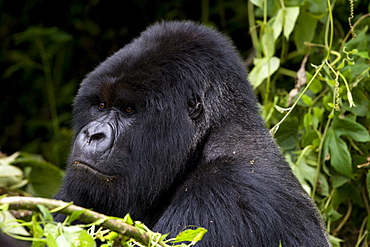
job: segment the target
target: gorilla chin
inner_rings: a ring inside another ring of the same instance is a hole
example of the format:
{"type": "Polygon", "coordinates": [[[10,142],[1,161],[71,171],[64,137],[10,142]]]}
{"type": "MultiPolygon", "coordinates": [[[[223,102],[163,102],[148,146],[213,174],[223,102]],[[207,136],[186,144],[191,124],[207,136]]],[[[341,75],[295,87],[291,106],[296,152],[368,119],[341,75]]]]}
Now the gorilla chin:
{"type": "MultiPolygon", "coordinates": [[[[187,21],[159,22],[149,27],[137,38],[103,62],[82,81],[73,105],[74,142],[62,187],[55,197],[112,216],[123,217],[129,212],[133,219],[142,221],[156,232],[169,233],[171,238],[187,226],[195,225],[207,228],[208,232],[197,246],[206,247],[233,246],[237,247],[274,246],[294,247],[298,246],[313,247],[330,246],[320,215],[315,205],[294,176],[259,114],[258,103],[247,77],[247,73],[239,54],[227,37],[213,29],[187,21]]],[[[63,215],[57,215],[56,219],[62,221],[63,215]]]]}

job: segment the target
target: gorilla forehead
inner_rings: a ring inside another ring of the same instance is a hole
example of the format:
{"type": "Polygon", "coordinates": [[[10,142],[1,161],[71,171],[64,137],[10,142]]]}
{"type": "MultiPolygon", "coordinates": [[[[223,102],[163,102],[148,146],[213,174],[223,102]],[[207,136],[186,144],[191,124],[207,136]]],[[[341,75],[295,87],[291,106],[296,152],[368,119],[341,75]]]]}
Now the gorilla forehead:
{"type": "MultiPolygon", "coordinates": [[[[115,83],[120,82],[132,86],[134,90],[144,89],[147,87],[152,91],[154,86],[162,87],[183,86],[180,84],[196,87],[195,89],[203,89],[212,71],[216,69],[230,67],[235,63],[235,59],[227,61],[229,57],[235,53],[228,39],[227,39],[208,28],[201,28],[193,23],[189,22],[185,23],[176,22],[162,23],[153,26],[148,29],[139,37],[131,43],[127,45],[105,61],[93,72],[89,76],[94,82],[115,83]]],[[[231,71],[240,66],[234,66],[231,71]]],[[[224,76],[220,72],[219,76],[224,76]]]]}

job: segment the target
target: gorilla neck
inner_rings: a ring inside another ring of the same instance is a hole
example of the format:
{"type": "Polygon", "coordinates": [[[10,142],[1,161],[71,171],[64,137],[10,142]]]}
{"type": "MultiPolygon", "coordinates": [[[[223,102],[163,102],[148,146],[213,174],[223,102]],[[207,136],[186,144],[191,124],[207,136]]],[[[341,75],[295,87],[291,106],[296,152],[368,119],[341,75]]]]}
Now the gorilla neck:
{"type": "Polygon", "coordinates": [[[203,153],[203,159],[207,164],[213,160],[223,157],[236,158],[242,161],[248,161],[251,159],[255,159],[257,154],[261,154],[261,152],[256,152],[256,150],[267,150],[279,156],[280,154],[272,137],[268,131],[264,126],[264,124],[261,119],[256,119],[247,124],[240,121],[230,121],[212,132],[205,145],[203,153]]]}

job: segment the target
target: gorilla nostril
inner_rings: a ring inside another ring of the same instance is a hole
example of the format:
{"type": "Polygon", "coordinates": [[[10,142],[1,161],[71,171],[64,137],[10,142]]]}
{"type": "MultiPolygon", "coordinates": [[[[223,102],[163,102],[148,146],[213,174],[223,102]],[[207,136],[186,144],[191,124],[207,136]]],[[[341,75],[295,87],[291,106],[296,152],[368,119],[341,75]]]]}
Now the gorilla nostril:
{"type": "Polygon", "coordinates": [[[88,144],[92,144],[90,143],[93,142],[105,139],[106,137],[107,136],[103,133],[96,133],[94,134],[90,135],[92,136],[88,136],[88,141],[87,139],[88,144]]]}
{"type": "Polygon", "coordinates": [[[106,137],[104,133],[95,133],[97,134],[93,134],[90,138],[90,141],[94,140],[98,140],[102,139],[106,137]]]}

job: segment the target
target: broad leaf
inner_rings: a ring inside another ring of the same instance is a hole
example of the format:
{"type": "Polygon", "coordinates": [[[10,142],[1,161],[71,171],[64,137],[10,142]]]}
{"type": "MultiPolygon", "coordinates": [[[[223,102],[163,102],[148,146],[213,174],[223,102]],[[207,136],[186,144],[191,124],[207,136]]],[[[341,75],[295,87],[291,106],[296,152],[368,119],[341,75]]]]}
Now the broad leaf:
{"type": "Polygon", "coordinates": [[[270,76],[275,72],[276,72],[280,65],[280,59],[276,57],[269,58],[265,57],[263,58],[256,58],[254,61],[255,66],[251,71],[249,75],[249,78],[254,88],[256,88],[260,86],[264,80],[270,76]]]}
{"type": "Polygon", "coordinates": [[[335,133],[338,137],[343,135],[351,138],[356,141],[361,142],[365,142],[370,141],[370,136],[368,130],[362,125],[350,119],[344,118],[345,119],[334,118],[333,123],[333,128],[335,133]]]}
{"type": "Polygon", "coordinates": [[[273,56],[275,52],[275,45],[274,32],[271,26],[269,25],[263,25],[262,28],[261,42],[260,43],[262,47],[262,50],[265,56],[265,57],[269,58],[273,57],[273,56]]]}
{"type": "MultiPolygon", "coordinates": [[[[330,163],[333,168],[340,173],[348,177],[353,177],[352,172],[352,166],[351,157],[346,143],[337,135],[336,134],[332,128],[330,128],[326,136],[324,145],[326,150],[328,150],[330,155],[330,163]]],[[[326,153],[325,151],[324,154],[326,153]]]]}
{"type": "Polygon", "coordinates": [[[0,165],[0,188],[2,188],[10,186],[15,184],[21,181],[23,177],[23,173],[22,170],[17,167],[9,165],[0,165]]]}
{"type": "Polygon", "coordinates": [[[263,7],[263,0],[250,0],[251,3],[261,8],[263,7]]]}
{"type": "Polygon", "coordinates": [[[318,20],[312,17],[313,16],[308,14],[304,11],[302,11],[298,18],[296,26],[300,28],[298,28],[294,29],[294,39],[296,46],[298,50],[303,50],[305,47],[304,42],[310,42],[313,40],[315,33],[317,25],[318,20]]]}
{"type": "Polygon", "coordinates": [[[289,37],[293,30],[295,26],[295,24],[299,14],[299,7],[286,7],[284,11],[284,29],[283,33],[287,40],[289,40],[289,37]]]}
{"type": "Polygon", "coordinates": [[[274,41],[276,41],[280,35],[282,31],[283,27],[284,18],[282,9],[279,9],[278,12],[274,18],[274,22],[273,22],[272,26],[274,37],[274,41]]]}
{"type": "Polygon", "coordinates": [[[30,167],[31,171],[28,178],[30,182],[27,184],[26,191],[34,196],[46,197],[51,198],[58,190],[62,181],[63,173],[59,168],[43,160],[41,156],[35,155],[30,154],[22,152],[22,156],[18,158],[11,164],[14,164],[21,168],[30,167]]]}
{"type": "Polygon", "coordinates": [[[198,229],[188,229],[178,234],[173,242],[174,243],[186,241],[187,242],[195,243],[201,240],[204,235],[207,231],[207,230],[201,227],[196,228],[198,229]]]}
{"type": "Polygon", "coordinates": [[[297,118],[291,118],[293,119],[288,119],[282,123],[279,129],[275,134],[275,138],[280,147],[285,151],[291,150],[297,147],[298,139],[298,130],[297,125],[298,127],[298,122],[297,118]]]}

